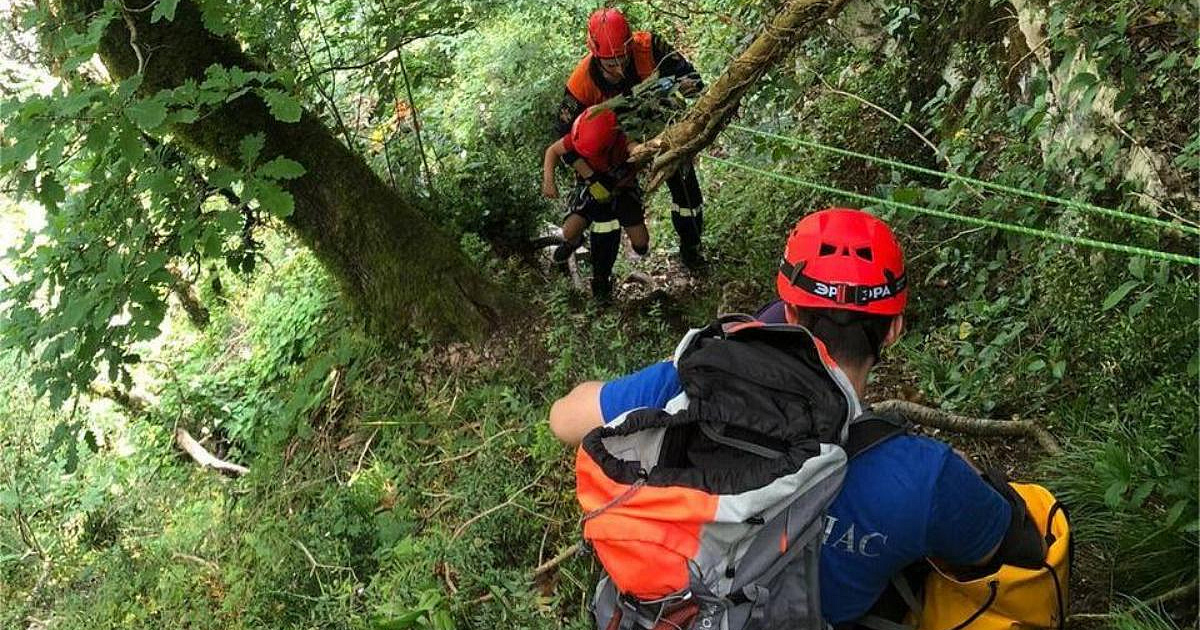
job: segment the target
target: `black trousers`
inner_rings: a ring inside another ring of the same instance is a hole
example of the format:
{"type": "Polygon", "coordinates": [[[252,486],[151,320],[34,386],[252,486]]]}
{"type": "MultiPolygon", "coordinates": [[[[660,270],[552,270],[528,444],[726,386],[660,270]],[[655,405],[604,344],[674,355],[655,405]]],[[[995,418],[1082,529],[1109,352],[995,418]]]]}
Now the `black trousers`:
{"type": "Polygon", "coordinates": [[[645,220],[642,192],[639,186],[616,188],[609,199],[602,202],[595,199],[587,189],[587,183],[576,184],[567,214],[578,214],[588,221],[589,239],[594,280],[605,282],[609,280],[619,252],[621,240],[620,233],[621,228],[643,225],[645,220]]]}
{"type": "Polygon", "coordinates": [[[681,247],[697,248],[700,244],[703,227],[703,213],[701,209],[703,198],[694,166],[690,162],[681,167],[666,180],[673,202],[678,207],[671,212],[672,224],[680,239],[681,247]]]}

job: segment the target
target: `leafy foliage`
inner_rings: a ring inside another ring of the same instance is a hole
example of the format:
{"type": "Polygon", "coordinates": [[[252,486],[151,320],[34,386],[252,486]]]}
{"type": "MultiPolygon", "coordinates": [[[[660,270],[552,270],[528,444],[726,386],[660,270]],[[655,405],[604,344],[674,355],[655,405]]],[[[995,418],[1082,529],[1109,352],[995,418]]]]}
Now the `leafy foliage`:
{"type": "MultiPolygon", "coordinates": [[[[781,235],[800,213],[845,201],[698,164],[706,196],[706,253],[717,262],[713,278],[670,313],[655,299],[603,312],[581,304],[563,282],[546,282],[507,254],[555,212],[536,197],[537,164],[566,73],[583,49],[579,28],[594,3],[416,1],[399,4],[261,2],[238,7],[236,22],[224,0],[199,3],[210,30],[235,33],[265,69],[210,68],[204,82],[144,95],[136,78],[112,85],[91,61],[105,24],[122,18],[120,4],[47,32],[35,51],[57,75],[21,88],[1,106],[0,177],[46,217],[5,259],[0,358],[0,413],[22,421],[0,424],[0,521],[0,615],[4,628],[51,616],[56,627],[340,628],[587,627],[580,604],[590,587],[591,560],[572,558],[547,579],[531,584],[528,570],[578,539],[569,456],[544,427],[545,405],[580,380],[611,378],[665,357],[684,325],[703,321],[730,286],[751,286],[732,307],[750,311],[768,298],[781,235]],[[477,347],[434,347],[419,339],[385,346],[347,313],[333,283],[312,257],[274,228],[295,208],[283,185],[305,173],[297,161],[264,158],[262,135],[239,139],[240,164],[224,168],[194,155],[171,131],[247,94],[260,96],[280,121],[299,121],[303,106],[466,245],[481,273],[501,278],[534,303],[536,314],[511,336],[477,347]],[[250,475],[234,480],[196,469],[171,446],[175,427],[185,427],[219,456],[250,466],[250,475]],[[79,394],[98,380],[146,393],[154,405],[139,415],[79,394]],[[168,296],[190,285],[214,314],[207,331],[190,330],[168,296]]],[[[909,329],[888,370],[911,374],[912,396],[966,414],[1038,417],[1063,441],[1067,455],[1038,462],[1024,449],[1011,464],[1047,483],[1073,509],[1084,577],[1136,597],[1150,597],[1196,578],[1197,528],[1196,270],[878,210],[904,239],[914,286],[909,329]]],[[[1045,46],[1030,51],[1010,3],[857,2],[859,14],[808,40],[792,64],[770,73],[742,107],[743,124],[1135,212],[1196,221],[1186,196],[1200,178],[1194,112],[1197,45],[1173,3],[1150,0],[1030,4],[1045,25],[1045,46]],[[846,92],[887,110],[931,140],[937,152],[896,122],[846,92]]],[[[1173,251],[1195,250],[1186,236],[970,190],[729,131],[713,151],[809,179],[937,209],[1173,251]]],[[[769,2],[624,2],[633,20],[669,37],[711,78],[770,9],[769,2]]],[[[1115,627],[1170,628],[1174,622],[1117,597],[1115,627]]],[[[649,208],[657,250],[672,242],[658,195],[649,208]]],[[[158,0],[151,19],[173,20],[183,4],[158,0]]],[[[30,29],[50,17],[33,9],[23,14],[30,29]]]]}

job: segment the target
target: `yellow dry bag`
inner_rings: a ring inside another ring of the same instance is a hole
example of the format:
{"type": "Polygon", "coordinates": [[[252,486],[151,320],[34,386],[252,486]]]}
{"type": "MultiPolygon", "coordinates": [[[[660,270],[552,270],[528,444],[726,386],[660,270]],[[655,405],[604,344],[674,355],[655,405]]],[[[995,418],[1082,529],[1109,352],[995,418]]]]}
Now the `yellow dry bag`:
{"type": "Polygon", "coordinates": [[[994,573],[968,581],[957,581],[937,567],[928,576],[924,586],[923,605],[918,617],[917,630],[1025,630],[1062,628],[1065,623],[1071,555],[1071,532],[1066,512],[1048,490],[1036,484],[1009,483],[1026,504],[1028,513],[1043,534],[1047,549],[1044,565],[1039,570],[1003,565],[994,573]]]}

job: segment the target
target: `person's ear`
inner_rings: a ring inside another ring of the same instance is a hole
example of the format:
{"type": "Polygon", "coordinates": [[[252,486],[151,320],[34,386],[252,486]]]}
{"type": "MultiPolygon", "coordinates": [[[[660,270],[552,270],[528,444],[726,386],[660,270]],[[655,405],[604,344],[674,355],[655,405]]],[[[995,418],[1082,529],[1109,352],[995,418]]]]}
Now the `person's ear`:
{"type": "Polygon", "coordinates": [[[903,334],[904,330],[904,316],[901,314],[895,316],[892,320],[883,341],[883,347],[889,347],[898,341],[903,334]]]}
{"type": "Polygon", "coordinates": [[[787,324],[795,325],[799,322],[798,307],[785,303],[784,306],[785,319],[787,324]]]}

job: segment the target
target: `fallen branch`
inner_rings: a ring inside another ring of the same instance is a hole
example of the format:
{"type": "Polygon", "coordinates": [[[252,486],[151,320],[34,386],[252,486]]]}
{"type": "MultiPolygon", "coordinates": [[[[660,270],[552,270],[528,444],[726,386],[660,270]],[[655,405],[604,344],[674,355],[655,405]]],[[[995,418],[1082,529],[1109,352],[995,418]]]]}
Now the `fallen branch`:
{"type": "Polygon", "coordinates": [[[314,556],[303,543],[294,539],[288,539],[303,553],[310,565],[310,576],[315,575],[318,569],[350,571],[353,575],[353,568],[344,566],[324,564],[316,560],[314,556]]]}
{"type": "Polygon", "coordinates": [[[1078,613],[1068,616],[1067,624],[1072,624],[1078,621],[1099,620],[1105,620],[1121,616],[1140,609],[1153,609],[1170,602],[1190,596],[1195,597],[1200,593],[1200,581],[1193,579],[1192,581],[1182,586],[1173,589],[1145,601],[1135,603],[1132,607],[1120,611],[1105,613],[1078,613]]]}
{"type": "Polygon", "coordinates": [[[248,468],[222,460],[213,455],[197,441],[183,428],[175,428],[175,440],[179,447],[183,450],[197,463],[204,467],[209,467],[236,475],[242,475],[249,472],[248,468]]]}
{"type": "Polygon", "coordinates": [[[481,512],[459,526],[453,533],[450,540],[453,541],[458,539],[472,524],[489,515],[506,507],[515,506],[515,502],[517,498],[523,496],[525,492],[536,485],[541,479],[544,474],[544,472],[531,482],[508,497],[506,501],[481,512]]]}
{"type": "Polygon", "coordinates": [[[735,113],[743,96],[764,74],[778,63],[815,25],[837,14],[848,0],[789,0],[742,53],[732,60],[725,70],[700,97],[694,106],[681,121],[670,126],[657,136],[634,150],[631,161],[652,162],[647,190],[654,190],[680,166],[691,161],[695,155],[713,142],[735,113]]]}
{"type": "Polygon", "coordinates": [[[500,431],[486,439],[475,448],[455,456],[445,458],[432,461],[422,462],[420,466],[434,466],[461,460],[472,456],[483,450],[489,444],[498,438],[506,434],[516,431],[526,427],[511,427],[511,428],[500,431]]]}
{"type": "Polygon", "coordinates": [[[580,548],[580,544],[576,543],[559,552],[559,554],[535,568],[532,573],[532,578],[535,582],[544,575],[578,553],[580,548]]]}
{"type": "Polygon", "coordinates": [[[189,561],[209,568],[216,572],[220,573],[220,568],[218,564],[212,561],[189,554],[178,553],[174,553],[173,557],[177,559],[189,561]]]}
{"type": "Polygon", "coordinates": [[[1062,455],[1062,449],[1052,435],[1041,426],[1030,420],[1014,420],[1006,421],[983,419],[959,415],[902,400],[894,399],[874,404],[873,409],[878,412],[894,412],[919,425],[976,436],[1008,436],[1033,437],[1052,456],[1062,455]]]}

